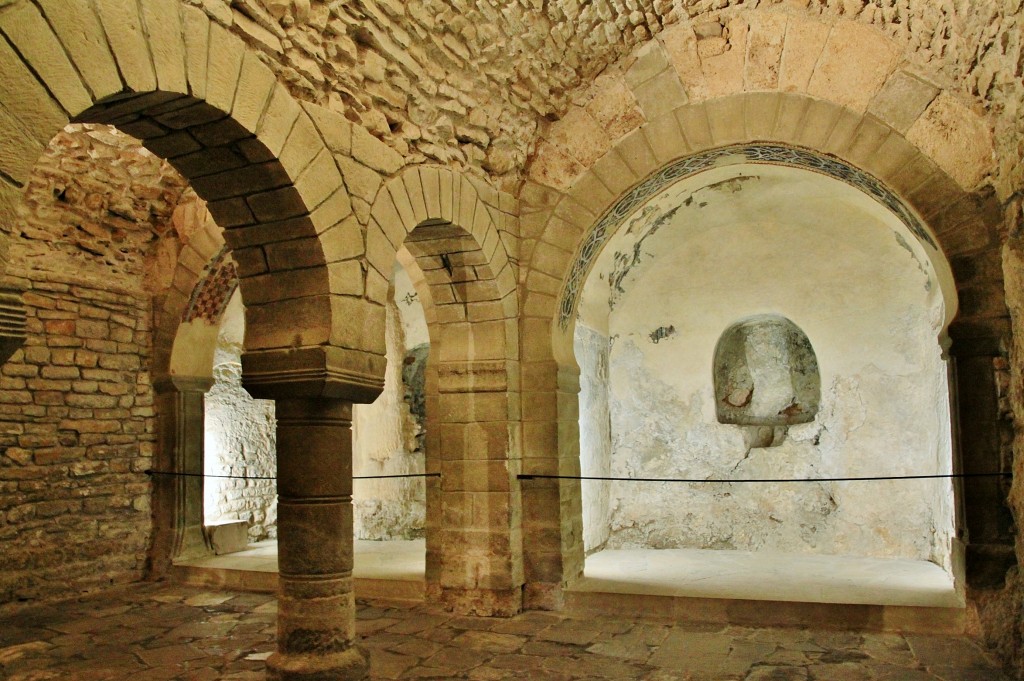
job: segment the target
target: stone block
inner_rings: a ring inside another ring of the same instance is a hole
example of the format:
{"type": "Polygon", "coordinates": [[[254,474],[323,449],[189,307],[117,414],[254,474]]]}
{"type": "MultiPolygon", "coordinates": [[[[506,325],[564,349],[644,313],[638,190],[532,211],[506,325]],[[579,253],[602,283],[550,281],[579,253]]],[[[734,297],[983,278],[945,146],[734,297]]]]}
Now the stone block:
{"type": "Polygon", "coordinates": [[[633,92],[648,121],[672,112],[677,108],[686,104],[688,100],[687,94],[674,69],[668,68],[642,84],[633,87],[633,92]]]}
{"type": "Polygon", "coordinates": [[[412,210],[413,220],[413,225],[417,226],[429,218],[438,216],[428,214],[425,201],[421,179],[419,173],[414,170],[401,175],[401,184],[394,184],[395,189],[399,191],[404,185],[405,193],[412,210]]]}
{"type": "Polygon", "coordinates": [[[225,521],[205,526],[205,531],[211,546],[216,555],[224,555],[245,550],[248,545],[248,533],[249,523],[245,521],[225,521]]]}
{"type": "Polygon", "coordinates": [[[347,191],[343,186],[339,186],[336,191],[315,209],[310,215],[310,221],[317,233],[321,233],[353,215],[353,206],[347,191]]]}
{"type": "Polygon", "coordinates": [[[710,38],[698,42],[698,53],[701,59],[701,66],[707,86],[709,99],[742,92],[744,87],[744,76],[747,53],[747,38],[749,31],[749,26],[745,17],[738,17],[728,22],[726,29],[728,38],[710,38]]]}
{"type": "Polygon", "coordinates": [[[750,17],[750,27],[747,39],[747,49],[744,78],[744,88],[749,91],[774,90],[779,87],[779,75],[788,19],[787,15],[766,12],[764,13],[752,13],[750,17]]]}
{"type": "Polygon", "coordinates": [[[94,4],[123,78],[128,87],[135,92],[149,92],[157,89],[157,81],[149,48],[149,44],[136,3],[126,3],[120,0],[95,0],[94,4]]]}
{"type": "Polygon", "coordinates": [[[46,83],[65,110],[74,115],[92,106],[92,99],[72,65],[58,40],[37,8],[28,2],[10,7],[0,18],[0,29],[14,44],[23,57],[46,83]]]}
{"type": "Polygon", "coordinates": [[[421,166],[417,170],[420,176],[420,182],[423,189],[423,196],[426,206],[426,212],[428,217],[436,219],[449,219],[443,213],[441,205],[442,200],[441,193],[441,185],[440,178],[441,172],[438,168],[426,167],[421,166]]]}
{"type": "Polygon", "coordinates": [[[745,96],[743,105],[744,111],[745,128],[751,140],[770,140],[775,125],[781,98],[777,93],[754,92],[745,96]]]}
{"type": "Polygon", "coordinates": [[[349,296],[362,296],[364,292],[364,276],[362,264],[357,259],[332,263],[327,266],[330,292],[334,294],[349,296]]]}
{"type": "Polygon", "coordinates": [[[98,17],[87,0],[40,0],[39,4],[81,76],[96,100],[121,92],[124,86],[122,82],[98,17]]]}
{"type": "Polygon", "coordinates": [[[598,76],[593,87],[594,98],[586,105],[587,111],[602,127],[610,140],[614,141],[634,130],[646,120],[632,92],[621,75],[613,74],[598,76]]]}
{"type": "Polygon", "coordinates": [[[808,94],[828,100],[857,111],[865,111],[870,101],[883,85],[894,68],[899,52],[896,46],[887,37],[874,27],[852,22],[842,22],[840,31],[838,25],[831,32],[814,69],[807,90],[808,94]]]}
{"type": "Polygon", "coordinates": [[[714,142],[712,138],[707,108],[704,104],[691,105],[679,108],[675,113],[680,127],[689,145],[694,152],[698,152],[710,148],[714,142]]]}
{"type": "Polygon", "coordinates": [[[708,96],[707,83],[704,77],[697,49],[697,39],[692,27],[688,22],[679,22],[667,27],[659,34],[658,38],[663,44],[668,60],[676,72],[690,100],[696,101],[705,100],[708,96]]]}
{"type": "Polygon", "coordinates": [[[188,84],[181,12],[182,6],[176,3],[168,3],[161,0],[142,0],[141,5],[143,19],[146,27],[159,89],[168,92],[188,93],[188,84]]]}
{"type": "Polygon", "coordinates": [[[584,170],[583,166],[572,158],[568,152],[561,147],[543,140],[538,143],[537,152],[528,169],[528,177],[534,182],[563,191],[567,190],[575,180],[584,170]]]}
{"type": "Polygon", "coordinates": [[[44,143],[37,140],[31,135],[26,132],[20,121],[9,115],[6,110],[0,108],[0,170],[9,177],[19,180],[27,179],[38,158],[45,148],[44,143]]]}
{"type": "Polygon", "coordinates": [[[561,119],[550,127],[546,135],[549,141],[585,168],[590,166],[610,148],[611,142],[605,129],[586,109],[578,106],[572,106],[561,119]]]}
{"type": "Polygon", "coordinates": [[[352,154],[353,158],[368,167],[388,176],[395,174],[404,164],[404,160],[400,154],[376,138],[360,125],[352,125],[352,154]]]}
{"type": "Polygon", "coordinates": [[[796,139],[802,126],[804,118],[812,100],[806,96],[796,95],[782,95],[780,102],[773,133],[774,139],[783,141],[796,139]]]}
{"type": "Polygon", "coordinates": [[[262,305],[246,305],[246,350],[255,350],[275,348],[318,345],[329,340],[332,326],[331,305],[326,295],[283,300],[262,305]],[[295,328],[294,319],[303,319],[302,329],[295,328]]]}
{"type": "Polygon", "coordinates": [[[329,149],[336,154],[351,155],[352,137],[352,124],[343,116],[329,109],[307,102],[302,102],[301,105],[312,120],[329,149]]]}
{"type": "Polygon", "coordinates": [[[274,90],[257,132],[257,137],[266,147],[269,153],[278,157],[297,119],[302,111],[300,106],[291,96],[286,88],[279,83],[275,85],[274,90]]]}
{"type": "Polygon", "coordinates": [[[829,102],[819,100],[815,100],[810,103],[797,137],[794,141],[798,144],[816,149],[824,147],[843,109],[829,102]]]}
{"type": "MultiPolygon", "coordinates": [[[[51,97],[8,43],[4,41],[0,46],[0,73],[4,74],[0,82],[0,97],[8,114],[19,122],[7,135],[14,135],[14,130],[21,129],[21,134],[25,134],[44,147],[56,133],[67,124],[68,119],[59,105],[51,97]]],[[[24,179],[28,168],[34,165],[38,155],[29,158],[13,159],[17,165],[26,169],[12,176],[20,180],[24,179]]]]}
{"type": "Polygon", "coordinates": [[[209,40],[210,22],[205,13],[200,8],[186,6],[182,8],[188,82],[189,90],[193,96],[199,99],[205,99],[208,68],[209,40]]]}
{"type": "Polygon", "coordinates": [[[707,116],[713,141],[713,146],[719,146],[744,142],[748,141],[744,118],[744,95],[738,95],[730,97],[716,99],[706,103],[707,116]]]}
{"type": "MultiPolygon", "coordinates": [[[[657,158],[648,143],[647,138],[639,128],[626,136],[617,144],[616,151],[638,178],[644,178],[657,169],[659,165],[657,158]]],[[[559,204],[560,208],[565,202],[564,201],[559,204]]]]}
{"type": "Polygon", "coordinates": [[[785,92],[793,92],[802,93],[806,92],[815,68],[831,30],[831,26],[819,20],[794,15],[789,18],[784,44],[779,77],[779,89],[785,92]]]}
{"type": "Polygon", "coordinates": [[[347,156],[336,156],[335,159],[339,167],[346,186],[351,196],[360,198],[373,205],[381,185],[381,179],[378,173],[356,162],[347,156]]]}
{"type": "Polygon", "coordinates": [[[869,104],[868,112],[901,133],[905,133],[926,109],[939,93],[940,89],[905,69],[899,69],[891,75],[869,104]]]}
{"type": "Polygon", "coordinates": [[[318,131],[310,118],[301,111],[293,126],[284,145],[278,155],[281,165],[286,169],[292,178],[298,178],[314,159],[322,152],[326,152],[326,156],[331,159],[333,164],[333,158],[324,145],[318,131]]]}
{"type": "Polygon", "coordinates": [[[273,72],[260,61],[253,52],[246,51],[241,67],[237,93],[231,113],[232,119],[249,132],[255,133],[265,108],[277,82],[273,72]]]}
{"type": "Polygon", "coordinates": [[[206,102],[211,106],[223,112],[231,112],[238,85],[243,60],[246,49],[243,43],[226,29],[215,23],[211,23],[209,38],[209,63],[216,65],[216,68],[208,70],[206,85],[206,102]]]}
{"type": "Polygon", "coordinates": [[[665,165],[672,161],[685,156],[689,154],[691,150],[679,126],[678,119],[673,111],[657,117],[651,117],[648,123],[641,128],[646,136],[649,145],[654,153],[659,165],[665,165]]]}
{"type": "Polygon", "coordinates": [[[337,192],[346,190],[341,175],[329,150],[321,146],[320,152],[296,181],[295,186],[308,210],[314,210],[337,192]]]}
{"type": "Polygon", "coordinates": [[[991,130],[983,118],[951,94],[944,93],[937,96],[907,132],[907,140],[918,147],[963,188],[968,191],[976,188],[989,173],[994,171],[994,149],[991,130]]]}
{"type": "Polygon", "coordinates": [[[417,227],[418,221],[407,187],[400,178],[387,183],[386,188],[390,201],[382,195],[380,201],[380,209],[377,214],[385,221],[378,223],[385,229],[388,236],[397,248],[405,240],[405,236],[417,227]],[[400,225],[402,229],[398,229],[396,225],[400,225]],[[397,222],[394,218],[397,214],[397,222]]]}
{"type": "MultiPolygon", "coordinates": [[[[304,215],[308,211],[305,203],[295,187],[288,186],[266,192],[249,195],[245,201],[258,221],[262,222],[283,220],[304,215]]],[[[209,206],[213,205],[212,201],[209,206]]]]}
{"type": "Polygon", "coordinates": [[[651,41],[642,45],[636,52],[630,65],[625,74],[626,83],[635,90],[637,86],[645,83],[669,67],[668,57],[661,43],[657,41],[651,41]]]}

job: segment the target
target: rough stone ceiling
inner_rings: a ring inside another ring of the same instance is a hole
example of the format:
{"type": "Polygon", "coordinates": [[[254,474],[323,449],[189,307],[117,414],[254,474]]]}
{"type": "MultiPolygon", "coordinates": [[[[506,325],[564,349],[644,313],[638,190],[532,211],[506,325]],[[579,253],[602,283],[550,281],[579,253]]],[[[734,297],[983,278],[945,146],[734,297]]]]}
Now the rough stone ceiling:
{"type": "Polygon", "coordinates": [[[144,258],[151,246],[169,227],[171,214],[187,186],[186,180],[172,167],[142,147],[140,141],[105,125],[71,124],[55,136],[38,160],[27,185],[14,247],[27,267],[52,270],[66,268],[99,276],[139,276],[142,271],[144,258]]]}
{"type": "MultiPolygon", "coordinates": [[[[1018,115],[1024,101],[1022,30],[1024,0],[411,0],[356,0],[309,4],[309,0],[262,0],[295,37],[292,27],[308,16],[312,27],[322,23],[325,32],[313,39],[324,41],[329,61],[333,53],[344,63],[349,52],[356,71],[367,72],[368,51],[383,57],[380,83],[352,81],[346,67],[340,67],[335,88],[357,118],[387,140],[443,162],[465,160],[498,176],[521,167],[531,150],[538,121],[557,119],[600,73],[671,23],[692,20],[699,33],[715,34],[737,10],[770,8],[820,15],[826,20],[841,18],[876,25],[905,49],[904,56],[944,87],[951,87],[992,112],[1004,168],[1016,167],[1023,154],[1024,124],[1018,115]],[[442,152],[446,139],[461,145],[462,152],[442,152]],[[374,116],[386,119],[374,127],[374,116]]],[[[250,5],[258,0],[233,0],[233,6],[250,5]]]]}

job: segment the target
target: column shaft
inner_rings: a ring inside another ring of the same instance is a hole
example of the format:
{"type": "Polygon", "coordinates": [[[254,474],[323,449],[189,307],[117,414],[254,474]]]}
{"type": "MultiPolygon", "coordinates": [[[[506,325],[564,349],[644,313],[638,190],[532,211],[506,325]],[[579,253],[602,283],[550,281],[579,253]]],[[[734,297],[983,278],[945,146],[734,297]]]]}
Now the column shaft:
{"type": "Polygon", "coordinates": [[[268,678],[275,681],[346,681],[365,678],[368,670],[368,656],[355,645],[354,600],[352,576],[353,543],[351,403],[340,400],[283,399],[276,402],[277,421],[279,594],[278,611],[278,652],[268,659],[268,678]]]}

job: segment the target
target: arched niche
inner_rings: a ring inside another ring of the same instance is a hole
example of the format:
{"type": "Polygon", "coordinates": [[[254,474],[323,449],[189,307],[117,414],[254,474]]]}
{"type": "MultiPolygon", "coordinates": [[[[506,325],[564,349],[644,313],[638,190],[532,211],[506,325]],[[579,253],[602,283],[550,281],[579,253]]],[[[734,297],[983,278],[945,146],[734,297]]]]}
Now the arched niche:
{"type": "MultiPolygon", "coordinates": [[[[574,314],[566,320],[575,337],[573,359],[580,367],[581,472],[585,476],[669,478],[802,478],[950,473],[952,466],[948,381],[943,349],[946,327],[957,307],[948,265],[915,215],[899,213],[854,182],[846,182],[811,169],[738,161],[726,155],[693,175],[643,185],[646,195],[621,209],[591,253],[574,314]],[[789,320],[813,341],[820,373],[820,404],[813,418],[793,419],[786,440],[776,447],[761,450],[733,424],[719,423],[712,366],[723,331],[739,321],[765,315],[789,320]]],[[[952,489],[948,480],[872,484],[802,483],[772,487],[583,482],[584,547],[589,552],[606,548],[690,548],[763,550],[930,560],[948,568],[954,531],[952,489]]]]}
{"type": "Polygon", "coordinates": [[[748,445],[767,446],[781,444],[790,425],[812,422],[818,412],[821,396],[820,376],[817,359],[810,341],[804,332],[794,323],[781,315],[765,314],[744,319],[729,326],[722,334],[715,347],[713,373],[717,422],[742,426],[748,445]]]}

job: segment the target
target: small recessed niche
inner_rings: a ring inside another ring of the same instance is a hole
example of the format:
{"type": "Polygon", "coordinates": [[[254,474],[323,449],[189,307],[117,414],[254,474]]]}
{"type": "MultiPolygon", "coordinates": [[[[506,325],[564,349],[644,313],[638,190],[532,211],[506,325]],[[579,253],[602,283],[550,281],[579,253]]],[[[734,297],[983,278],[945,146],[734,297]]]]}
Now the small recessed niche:
{"type": "Polygon", "coordinates": [[[716,399],[716,415],[719,422],[743,427],[748,448],[776,446],[784,441],[789,425],[812,422],[820,407],[820,376],[816,356],[807,335],[793,322],[781,315],[760,315],[734,323],[721,335],[715,350],[713,375],[716,399]]]}

